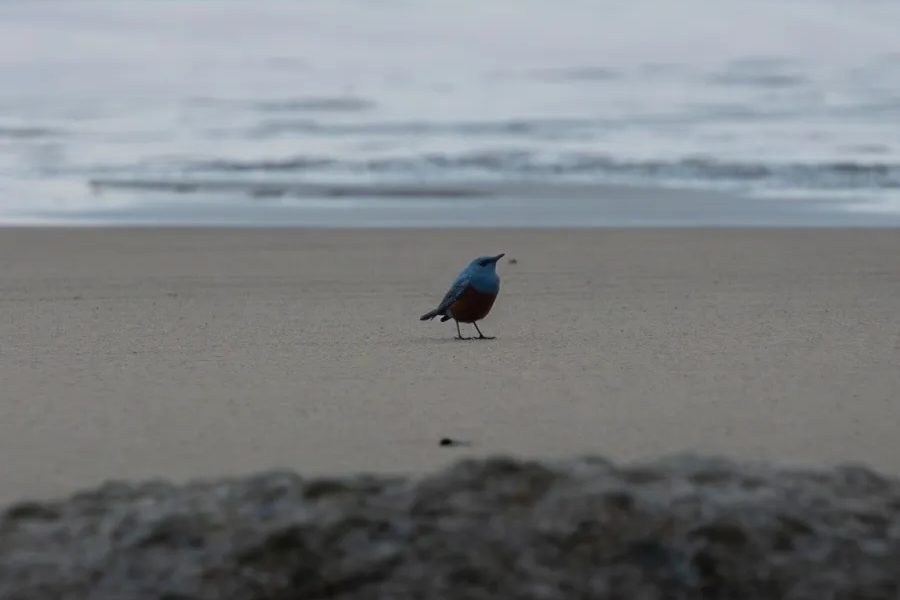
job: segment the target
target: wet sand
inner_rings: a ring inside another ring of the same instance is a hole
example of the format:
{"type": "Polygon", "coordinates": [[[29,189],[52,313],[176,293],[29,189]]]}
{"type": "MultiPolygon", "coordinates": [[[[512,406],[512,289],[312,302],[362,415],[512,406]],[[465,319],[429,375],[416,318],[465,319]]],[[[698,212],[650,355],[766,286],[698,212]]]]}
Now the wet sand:
{"type": "Polygon", "coordinates": [[[548,458],[599,453],[620,461],[688,451],[801,464],[861,462],[897,475],[900,468],[900,230],[727,230],[433,231],[0,229],[0,430],[0,504],[19,498],[56,496],[112,478],[194,478],[286,467],[307,473],[416,472],[465,456],[501,453],[548,458]],[[458,270],[474,255],[504,252],[502,294],[482,330],[499,338],[490,342],[457,342],[452,324],[420,323],[417,318],[438,300],[458,270]],[[469,443],[441,448],[444,436],[469,443]]]}

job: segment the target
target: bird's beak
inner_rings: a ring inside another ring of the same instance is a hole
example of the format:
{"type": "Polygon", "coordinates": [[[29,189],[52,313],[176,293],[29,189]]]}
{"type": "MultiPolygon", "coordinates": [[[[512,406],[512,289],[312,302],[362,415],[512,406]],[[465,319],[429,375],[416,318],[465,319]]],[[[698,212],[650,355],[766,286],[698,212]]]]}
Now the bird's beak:
{"type": "Polygon", "coordinates": [[[492,261],[495,263],[499,261],[504,255],[505,257],[505,253],[502,253],[498,255],[494,257],[493,257],[492,261]]]}

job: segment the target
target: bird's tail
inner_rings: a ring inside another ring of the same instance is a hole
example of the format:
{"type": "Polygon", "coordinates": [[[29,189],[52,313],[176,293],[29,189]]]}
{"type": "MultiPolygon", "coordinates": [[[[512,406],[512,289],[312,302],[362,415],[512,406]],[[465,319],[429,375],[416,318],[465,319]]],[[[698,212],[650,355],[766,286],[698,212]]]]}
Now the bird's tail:
{"type": "Polygon", "coordinates": [[[424,321],[430,320],[437,316],[438,316],[439,312],[435,309],[421,316],[419,320],[424,321]]]}

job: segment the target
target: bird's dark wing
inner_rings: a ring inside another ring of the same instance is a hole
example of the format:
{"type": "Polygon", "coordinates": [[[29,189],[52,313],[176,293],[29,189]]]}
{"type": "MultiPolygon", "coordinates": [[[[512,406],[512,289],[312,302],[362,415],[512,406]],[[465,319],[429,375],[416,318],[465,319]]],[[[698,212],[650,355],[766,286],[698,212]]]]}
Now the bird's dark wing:
{"type": "Polygon", "coordinates": [[[443,314],[463,293],[469,284],[470,278],[466,275],[460,275],[452,285],[444,297],[435,311],[436,314],[443,314]]]}

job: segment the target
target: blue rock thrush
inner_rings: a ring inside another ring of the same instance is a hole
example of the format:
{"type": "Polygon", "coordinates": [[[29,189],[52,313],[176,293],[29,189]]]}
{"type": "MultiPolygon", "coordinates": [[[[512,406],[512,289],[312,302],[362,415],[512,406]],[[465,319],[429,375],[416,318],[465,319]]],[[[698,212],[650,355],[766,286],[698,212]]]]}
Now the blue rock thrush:
{"type": "Polygon", "coordinates": [[[496,264],[505,254],[494,256],[484,256],[474,259],[459,275],[436,309],[422,315],[421,320],[430,320],[437,316],[441,316],[441,323],[453,318],[457,325],[458,339],[472,339],[461,335],[459,323],[472,323],[479,335],[478,339],[495,339],[484,335],[478,327],[477,322],[485,317],[490,311],[499,292],[500,279],[496,271],[496,264]]]}

